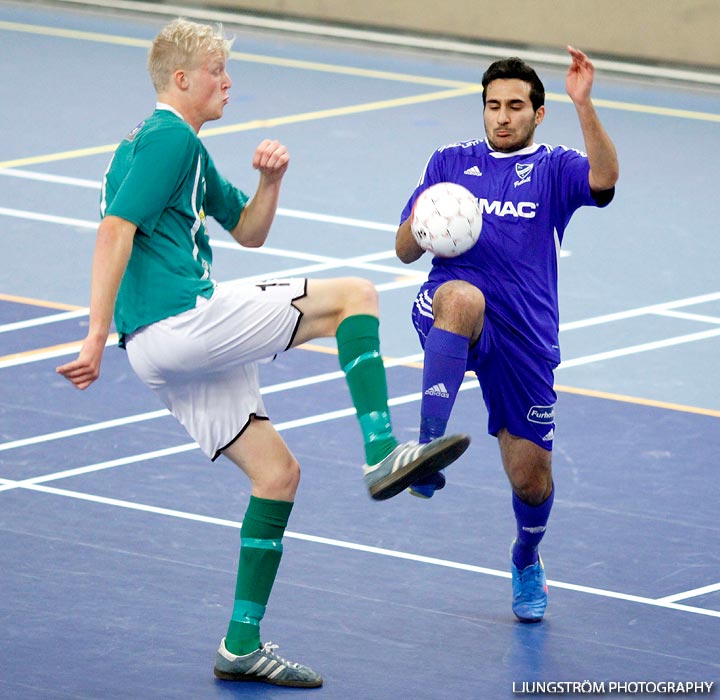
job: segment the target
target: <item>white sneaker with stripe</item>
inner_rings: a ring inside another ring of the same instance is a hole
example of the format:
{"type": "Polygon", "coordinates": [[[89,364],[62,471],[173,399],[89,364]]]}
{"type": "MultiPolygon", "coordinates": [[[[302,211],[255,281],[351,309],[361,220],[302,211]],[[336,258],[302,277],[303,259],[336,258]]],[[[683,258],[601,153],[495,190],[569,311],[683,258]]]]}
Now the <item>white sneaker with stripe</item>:
{"type": "Polygon", "coordinates": [[[458,434],[438,438],[426,444],[420,444],[414,441],[397,445],[393,451],[378,464],[364,467],[364,479],[371,497],[376,500],[384,500],[395,496],[416,481],[443,469],[461,456],[469,446],[470,438],[466,435],[458,434]]]}
{"type": "Polygon", "coordinates": [[[214,675],[221,680],[261,682],[280,686],[303,687],[317,687],[322,686],[323,680],[321,676],[308,667],[297,663],[287,661],[274,652],[279,646],[268,641],[257,650],[247,655],[237,656],[227,650],[224,638],[217,652],[214,670],[214,675]]]}

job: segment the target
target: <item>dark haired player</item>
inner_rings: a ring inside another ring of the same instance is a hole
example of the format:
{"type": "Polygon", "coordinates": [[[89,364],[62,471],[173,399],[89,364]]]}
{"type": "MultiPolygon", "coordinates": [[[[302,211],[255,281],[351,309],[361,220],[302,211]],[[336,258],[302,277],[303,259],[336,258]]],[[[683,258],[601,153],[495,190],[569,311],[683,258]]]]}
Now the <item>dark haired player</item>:
{"type": "MultiPolygon", "coordinates": [[[[558,257],[566,226],[575,210],[582,206],[604,207],[612,200],[618,175],[616,149],[602,126],[590,98],[595,68],[582,51],[567,47],[572,60],[566,79],[566,91],[575,106],[584,139],[586,153],[562,146],[554,147],[534,142],[535,129],[545,119],[544,87],[535,70],[517,57],[498,61],[489,66],[482,79],[486,139],[465,141],[441,147],[432,154],[418,184],[404,208],[396,240],[396,254],[405,264],[417,260],[423,253],[410,232],[410,217],[416,197],[429,186],[445,180],[463,185],[477,197],[483,213],[483,232],[473,249],[455,258],[434,258],[429,276],[415,300],[412,318],[425,352],[420,442],[431,441],[444,433],[465,370],[473,371],[479,379],[489,417],[487,431],[498,439],[503,466],[510,481],[517,533],[511,549],[514,613],[522,622],[541,621],[547,604],[547,585],[538,547],[546,528],[554,497],[551,458],[555,425],[554,369],[559,364],[558,257]]],[[[412,494],[427,498],[446,484],[441,471],[411,485],[412,494]]]]}

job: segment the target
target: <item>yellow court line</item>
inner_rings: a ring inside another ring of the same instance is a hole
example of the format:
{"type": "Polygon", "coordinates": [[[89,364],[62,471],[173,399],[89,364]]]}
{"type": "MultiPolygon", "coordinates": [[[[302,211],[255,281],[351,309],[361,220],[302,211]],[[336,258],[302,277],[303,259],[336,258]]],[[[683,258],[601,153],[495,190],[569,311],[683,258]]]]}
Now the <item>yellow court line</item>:
{"type": "Polygon", "coordinates": [[[79,347],[82,341],[75,341],[71,342],[24,351],[3,356],[0,356],[0,363],[35,357],[35,356],[56,351],[67,349],[74,347],[79,347]]]}
{"type": "MultiPolygon", "coordinates": [[[[264,119],[259,119],[218,127],[212,127],[201,130],[200,135],[204,138],[305,122],[402,107],[434,101],[452,99],[482,92],[482,86],[469,84],[467,86],[417,95],[358,104],[264,119]]],[[[33,165],[114,152],[118,144],[114,143],[101,146],[79,149],[0,162],[0,168],[9,168],[33,165]]],[[[720,122],[720,115],[663,108],[656,108],[604,100],[595,100],[596,104],[615,109],[694,119],[720,122]]],[[[548,93],[546,99],[569,103],[569,97],[558,94],[548,93]]]]}
{"type": "MultiPolygon", "coordinates": [[[[720,411],[620,394],[595,390],[572,387],[564,385],[554,385],[555,390],[561,393],[565,393],[640,405],[674,411],[720,418],[720,411]]],[[[82,343],[82,339],[71,342],[25,351],[4,356],[0,356],[0,363],[25,358],[30,358],[38,355],[74,347],[79,347],[82,343]]],[[[336,348],[308,343],[298,345],[296,349],[337,356],[338,352],[336,348]]],[[[75,307],[36,300],[27,300],[27,303],[54,308],[80,309],[85,307],[75,307]]],[[[424,365],[420,362],[405,362],[402,366],[421,369],[424,365]]],[[[0,300],[22,301],[22,297],[10,297],[6,295],[0,295],[0,300]]],[[[108,339],[108,344],[116,343],[118,338],[117,334],[111,334],[108,339]]],[[[465,376],[474,377],[473,373],[469,372],[465,376]]]]}
{"type": "MultiPolygon", "coordinates": [[[[720,410],[707,409],[685,405],[602,391],[572,387],[564,385],[554,385],[554,389],[558,392],[578,395],[646,406],[681,412],[690,413],[720,418],[720,410]]],[[[338,354],[335,348],[306,343],[298,346],[298,349],[334,355],[338,354]]],[[[422,362],[404,362],[402,366],[420,369],[424,368],[422,362]]],[[[475,378],[474,373],[468,371],[465,376],[475,378]]]]}
{"type": "Polygon", "coordinates": [[[42,307],[52,309],[71,311],[81,310],[86,307],[66,304],[57,302],[52,302],[19,296],[4,294],[0,293],[0,301],[3,301],[22,304],[42,307]]]}
{"type": "Polygon", "coordinates": [[[333,108],[262,120],[258,120],[234,125],[204,129],[200,133],[202,137],[221,135],[260,128],[292,124],[300,122],[330,118],[411,105],[433,101],[453,98],[481,92],[483,88],[479,85],[471,85],[464,87],[417,95],[333,108]]]}
{"type": "Polygon", "coordinates": [[[713,417],[720,417],[720,410],[707,409],[679,404],[619,394],[608,392],[584,389],[560,385],[553,387],[559,392],[567,393],[615,401],[665,409],[670,410],[698,414],[713,417]]]}
{"type": "MultiPolygon", "coordinates": [[[[82,344],[82,339],[70,342],[24,351],[3,356],[0,356],[0,363],[35,357],[42,354],[51,353],[75,347],[79,349],[82,344]]],[[[107,343],[108,345],[117,344],[118,338],[118,334],[109,334],[107,343]]]]}
{"type": "Polygon", "coordinates": [[[102,146],[72,150],[55,153],[16,159],[4,162],[0,162],[0,168],[10,168],[47,163],[76,158],[114,152],[119,144],[115,143],[102,146]]]}
{"type": "MultiPolygon", "coordinates": [[[[201,130],[200,136],[204,138],[264,128],[268,128],[297,123],[330,118],[399,107],[439,100],[449,99],[483,91],[480,85],[469,85],[469,86],[405,97],[358,104],[290,115],[256,120],[201,130]]],[[[0,168],[13,168],[114,152],[118,143],[18,159],[0,162],[0,168]]]]}
{"type": "MultiPolygon", "coordinates": [[[[362,69],[336,65],[236,52],[232,52],[231,57],[242,61],[373,78],[419,84],[453,86],[453,89],[400,98],[365,103],[343,107],[259,120],[202,130],[201,135],[207,137],[316,120],[417,104],[430,101],[460,97],[482,92],[482,87],[478,84],[399,73],[362,69]]],[[[150,47],[151,41],[104,34],[0,21],[0,29],[144,48],[150,47]]],[[[720,114],[651,106],[595,98],[594,102],[597,106],[618,110],[697,120],[720,122],[720,114]]],[[[113,152],[118,146],[110,144],[0,162],[0,168],[21,167],[113,152]]],[[[569,103],[569,96],[558,93],[546,93],[546,100],[569,103]]]]}
{"type": "MultiPolygon", "coordinates": [[[[594,106],[608,109],[661,116],[694,120],[714,122],[720,122],[720,114],[687,110],[681,109],[647,105],[636,103],[624,102],[594,97],[592,99],[594,106]]],[[[571,104],[569,96],[559,93],[546,93],[546,101],[560,102],[564,103],[571,104]]]]}
{"type": "MultiPolygon", "coordinates": [[[[320,72],[324,72],[408,83],[462,88],[477,85],[476,83],[387,71],[374,70],[295,59],[290,59],[244,52],[231,52],[230,57],[236,60],[320,72]]],[[[152,41],[106,34],[56,28],[37,25],[0,21],[0,29],[89,41],[134,47],[149,48],[152,41]]],[[[720,114],[654,106],[610,100],[599,98],[592,98],[596,106],[619,110],[679,118],[716,122],[720,122],[720,114]]],[[[569,97],[561,93],[546,93],[546,100],[569,103],[569,97]]]]}
{"type": "Polygon", "coordinates": [[[321,72],[326,72],[361,77],[415,84],[429,85],[443,87],[465,87],[478,84],[472,82],[401,73],[367,69],[294,59],[281,58],[258,54],[252,54],[232,51],[230,55],[233,59],[249,62],[321,72]]]}
{"type": "MultiPolygon", "coordinates": [[[[320,72],[325,72],[392,81],[447,87],[463,87],[473,84],[466,81],[461,81],[387,71],[367,69],[295,59],[290,59],[258,54],[231,51],[230,57],[236,60],[320,72]]],[[[0,21],[0,29],[95,42],[144,48],[151,48],[152,41],[106,34],[76,30],[58,29],[44,26],[0,21]]]]}

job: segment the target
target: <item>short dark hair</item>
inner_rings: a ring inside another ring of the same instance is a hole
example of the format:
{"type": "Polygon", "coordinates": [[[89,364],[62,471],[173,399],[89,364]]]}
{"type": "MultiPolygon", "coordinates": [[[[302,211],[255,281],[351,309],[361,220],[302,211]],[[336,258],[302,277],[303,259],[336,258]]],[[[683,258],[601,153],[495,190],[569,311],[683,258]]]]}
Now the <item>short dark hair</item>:
{"type": "Polygon", "coordinates": [[[497,79],[518,79],[528,83],[530,87],[530,100],[535,111],[544,104],[545,98],[544,85],[533,68],[520,58],[512,57],[506,59],[498,60],[491,64],[485,72],[482,79],[483,93],[483,105],[486,101],[486,91],[488,84],[497,79]]]}

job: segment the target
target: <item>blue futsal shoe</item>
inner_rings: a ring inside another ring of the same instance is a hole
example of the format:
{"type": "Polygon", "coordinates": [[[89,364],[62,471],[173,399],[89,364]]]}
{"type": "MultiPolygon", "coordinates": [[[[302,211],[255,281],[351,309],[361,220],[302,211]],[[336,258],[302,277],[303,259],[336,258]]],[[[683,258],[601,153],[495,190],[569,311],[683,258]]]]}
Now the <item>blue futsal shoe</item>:
{"type": "Polygon", "coordinates": [[[512,561],[512,547],[511,550],[511,563],[513,596],[512,609],[517,618],[522,622],[530,623],[542,621],[548,600],[548,590],[543,562],[540,556],[537,562],[519,570],[512,561]]]}
{"type": "Polygon", "coordinates": [[[446,486],[446,479],[442,471],[438,471],[430,476],[420,479],[409,486],[408,490],[410,494],[419,498],[428,499],[432,497],[436,491],[440,490],[446,486]]]}

